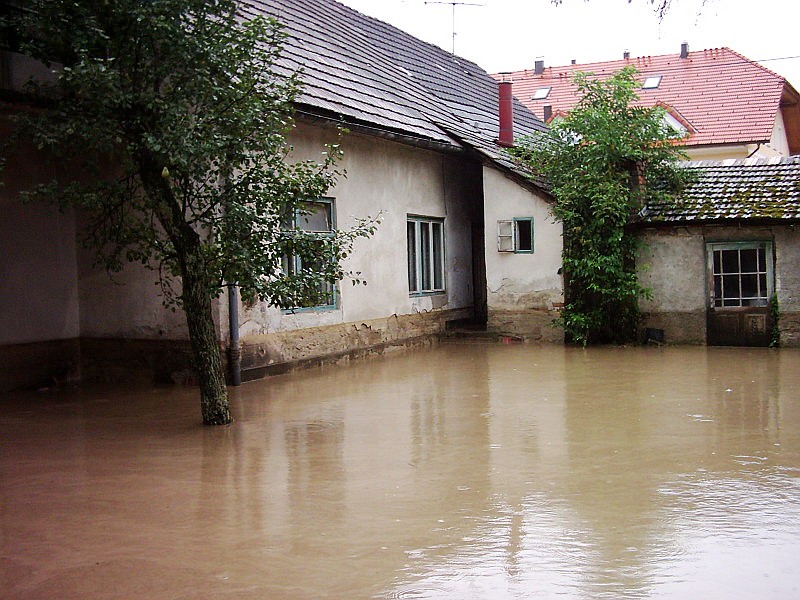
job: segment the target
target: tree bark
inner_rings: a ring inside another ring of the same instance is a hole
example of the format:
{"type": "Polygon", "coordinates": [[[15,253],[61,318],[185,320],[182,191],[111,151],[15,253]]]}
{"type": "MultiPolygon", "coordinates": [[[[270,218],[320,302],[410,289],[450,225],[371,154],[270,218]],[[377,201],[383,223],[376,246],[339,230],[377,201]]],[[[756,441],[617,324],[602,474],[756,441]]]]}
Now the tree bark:
{"type": "Polygon", "coordinates": [[[182,278],[183,291],[182,295],[183,307],[186,317],[201,396],[201,408],[203,423],[207,425],[223,425],[232,422],[222,361],[213,320],[210,294],[205,281],[205,270],[202,264],[202,259],[188,251],[182,278]]]}
{"type": "Polygon", "coordinates": [[[203,257],[199,234],[187,223],[167,179],[169,175],[161,165],[167,164],[166,160],[158,160],[150,153],[141,148],[136,157],[141,178],[158,220],[174,247],[182,282],[182,305],[187,321],[194,362],[201,394],[201,410],[203,423],[207,425],[223,425],[232,422],[222,361],[212,315],[210,278],[203,257]]]}

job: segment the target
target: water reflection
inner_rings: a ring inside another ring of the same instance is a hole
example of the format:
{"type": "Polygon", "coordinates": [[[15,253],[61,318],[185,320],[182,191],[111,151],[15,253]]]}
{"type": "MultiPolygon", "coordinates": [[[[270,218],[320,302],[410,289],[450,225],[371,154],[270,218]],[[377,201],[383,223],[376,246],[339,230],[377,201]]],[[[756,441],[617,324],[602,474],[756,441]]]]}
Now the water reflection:
{"type": "Polygon", "coordinates": [[[233,389],[236,424],[226,428],[198,427],[194,391],[180,389],[94,390],[58,395],[16,395],[3,401],[0,423],[0,586],[13,598],[229,597],[234,598],[784,598],[800,596],[800,571],[795,565],[800,543],[800,353],[790,350],[679,348],[582,349],[453,344],[430,351],[287,375],[233,389]]]}

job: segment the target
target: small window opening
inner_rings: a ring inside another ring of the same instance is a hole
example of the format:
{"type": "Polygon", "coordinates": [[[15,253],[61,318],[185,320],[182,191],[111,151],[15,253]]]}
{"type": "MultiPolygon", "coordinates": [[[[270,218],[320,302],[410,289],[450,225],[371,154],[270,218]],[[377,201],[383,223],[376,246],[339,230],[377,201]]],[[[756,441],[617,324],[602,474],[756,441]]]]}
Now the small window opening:
{"type": "Polygon", "coordinates": [[[532,253],[534,241],[533,220],[532,216],[510,220],[502,220],[498,221],[498,234],[497,243],[499,252],[528,253],[532,253]]]}

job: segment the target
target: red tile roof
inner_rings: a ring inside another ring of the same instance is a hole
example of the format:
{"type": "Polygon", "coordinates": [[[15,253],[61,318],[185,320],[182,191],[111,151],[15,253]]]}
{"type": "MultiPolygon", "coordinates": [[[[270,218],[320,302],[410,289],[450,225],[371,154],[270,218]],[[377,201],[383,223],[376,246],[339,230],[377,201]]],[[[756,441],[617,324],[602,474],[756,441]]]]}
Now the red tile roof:
{"type": "MultiPolygon", "coordinates": [[[[689,126],[690,135],[686,141],[687,146],[770,142],[777,114],[783,104],[792,104],[791,120],[797,119],[799,95],[784,78],[728,48],[691,51],[685,59],[678,54],[629,58],[619,60],[545,68],[541,75],[529,70],[493,75],[498,79],[511,77],[514,84],[514,95],[542,118],[545,106],[550,106],[554,114],[568,112],[579,100],[572,78],[576,71],[591,72],[598,76],[607,76],[631,64],[637,68],[642,82],[649,76],[662,76],[657,88],[637,90],[642,105],[662,104],[678,119],[689,126]],[[536,89],[552,87],[546,98],[533,100],[536,89]]],[[[791,152],[800,152],[800,139],[791,139],[797,130],[794,123],[786,123],[790,136],[791,152]]]]}

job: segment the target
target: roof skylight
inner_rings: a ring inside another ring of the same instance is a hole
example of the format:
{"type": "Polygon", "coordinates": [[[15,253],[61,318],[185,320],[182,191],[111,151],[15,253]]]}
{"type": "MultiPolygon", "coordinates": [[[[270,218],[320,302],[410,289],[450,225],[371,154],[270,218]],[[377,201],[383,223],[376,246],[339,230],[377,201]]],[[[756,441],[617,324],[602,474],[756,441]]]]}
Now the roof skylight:
{"type": "Polygon", "coordinates": [[[660,75],[647,77],[642,85],[642,89],[654,89],[659,87],[662,78],[661,74],[660,75]]]}
{"type": "Polygon", "coordinates": [[[547,98],[551,90],[551,87],[543,87],[536,89],[532,97],[533,100],[539,100],[547,98]]]}

